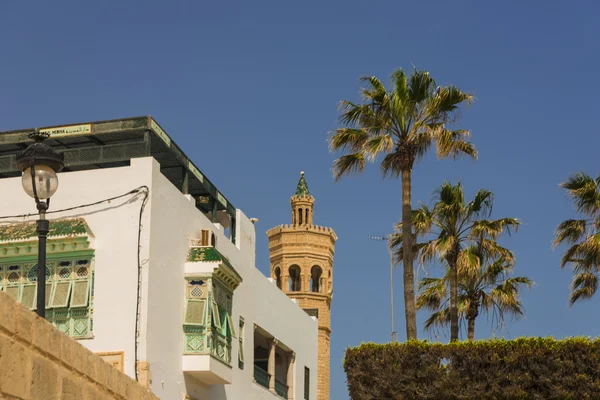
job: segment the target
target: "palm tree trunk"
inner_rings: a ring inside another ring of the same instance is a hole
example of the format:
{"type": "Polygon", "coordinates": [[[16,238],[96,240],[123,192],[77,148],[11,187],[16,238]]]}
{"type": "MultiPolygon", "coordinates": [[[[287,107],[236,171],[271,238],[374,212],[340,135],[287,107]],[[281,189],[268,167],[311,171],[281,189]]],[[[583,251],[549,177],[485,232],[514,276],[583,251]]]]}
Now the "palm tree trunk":
{"type": "Polygon", "coordinates": [[[475,324],[475,318],[469,318],[468,321],[468,337],[469,341],[473,341],[474,340],[475,324]]]}
{"type": "Polygon", "coordinates": [[[457,257],[453,256],[449,263],[450,273],[450,309],[451,341],[457,341],[459,333],[458,316],[457,302],[458,288],[457,257]]]}
{"type": "Polygon", "coordinates": [[[402,225],[403,247],[403,278],[404,292],[406,331],[407,340],[412,340],[417,339],[416,314],[416,308],[414,288],[413,253],[412,218],[411,195],[411,189],[412,169],[402,170],[402,225]]]}

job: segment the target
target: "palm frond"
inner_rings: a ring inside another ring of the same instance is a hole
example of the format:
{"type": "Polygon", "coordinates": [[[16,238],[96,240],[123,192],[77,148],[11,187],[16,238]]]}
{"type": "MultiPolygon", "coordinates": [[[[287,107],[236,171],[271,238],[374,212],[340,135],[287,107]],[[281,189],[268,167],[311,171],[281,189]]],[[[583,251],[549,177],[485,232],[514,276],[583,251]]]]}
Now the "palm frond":
{"type": "Polygon", "coordinates": [[[488,217],[491,213],[493,208],[494,198],[494,194],[490,191],[486,189],[480,189],[476,194],[473,200],[467,204],[467,214],[471,217],[478,217],[483,216],[488,217]]]}
{"type": "Polygon", "coordinates": [[[374,161],[378,154],[390,152],[393,148],[393,141],[390,135],[381,135],[369,138],[363,145],[362,152],[364,154],[368,161],[374,161]]]}
{"type": "Polygon", "coordinates": [[[359,153],[369,138],[369,134],[363,129],[345,128],[341,128],[334,131],[329,140],[329,148],[332,152],[341,150],[345,150],[354,153],[359,153]]]}
{"type": "Polygon", "coordinates": [[[377,100],[375,101],[381,100],[381,97],[387,95],[387,91],[384,84],[375,76],[365,76],[360,78],[360,81],[368,84],[368,88],[364,89],[363,93],[367,93],[368,95],[367,100],[377,100]]]}
{"type": "Polygon", "coordinates": [[[448,307],[431,314],[429,318],[425,321],[424,326],[425,331],[428,331],[434,328],[442,328],[449,324],[450,318],[449,307],[448,307]]]}
{"type": "Polygon", "coordinates": [[[592,297],[597,290],[598,286],[598,278],[595,274],[588,272],[581,272],[583,273],[576,274],[571,284],[570,304],[571,306],[576,302],[581,299],[588,299],[592,297]]]}
{"type": "Polygon", "coordinates": [[[402,154],[395,152],[391,152],[385,156],[380,165],[380,169],[384,177],[388,176],[395,177],[399,177],[401,174],[405,164],[405,160],[402,154]]]}
{"type": "Polygon", "coordinates": [[[411,136],[411,141],[412,145],[415,150],[415,160],[419,160],[423,158],[427,152],[431,147],[434,141],[434,135],[428,131],[423,131],[425,132],[420,132],[415,134],[411,136]]]}
{"type": "Polygon", "coordinates": [[[454,112],[461,103],[471,104],[474,98],[471,94],[463,92],[455,86],[452,85],[438,88],[431,103],[431,112],[446,113],[454,112]]]}
{"type": "Polygon", "coordinates": [[[517,231],[519,226],[522,223],[516,218],[503,218],[495,220],[478,220],[473,222],[469,236],[475,239],[482,238],[497,239],[501,234],[505,232],[510,236],[512,232],[511,230],[517,231]]]}
{"type": "Polygon", "coordinates": [[[564,252],[561,262],[561,267],[565,267],[569,263],[573,262],[580,266],[583,266],[587,268],[597,268],[600,263],[600,233],[590,235],[581,242],[572,246],[564,252]]]}
{"type": "Polygon", "coordinates": [[[392,74],[392,81],[395,88],[395,92],[400,100],[404,102],[408,100],[408,87],[407,78],[405,72],[401,69],[396,69],[392,74]]]}
{"type": "Polygon", "coordinates": [[[417,309],[423,309],[436,310],[441,307],[441,303],[447,298],[446,283],[443,278],[422,278],[418,285],[419,293],[416,300],[417,309]]]}
{"type": "Polygon", "coordinates": [[[355,153],[342,156],[335,160],[333,168],[333,172],[335,180],[337,181],[344,175],[349,174],[355,172],[361,172],[364,170],[366,162],[365,157],[360,153],[355,153]]]}
{"type": "Polygon", "coordinates": [[[569,196],[573,201],[576,207],[577,211],[592,217],[598,214],[600,210],[600,194],[598,190],[598,182],[586,173],[582,172],[572,174],[565,182],[560,184],[561,187],[567,190],[569,196]]]}
{"type": "Polygon", "coordinates": [[[423,235],[431,230],[431,226],[434,220],[434,214],[427,206],[422,204],[417,209],[413,211],[412,215],[413,229],[416,235],[423,235]]]}
{"type": "Polygon", "coordinates": [[[409,99],[414,103],[419,103],[432,96],[435,86],[435,82],[427,71],[421,71],[415,70],[411,76],[409,86],[408,93],[409,99]]]}
{"type": "Polygon", "coordinates": [[[455,130],[441,129],[435,134],[436,148],[438,158],[450,157],[455,158],[461,155],[466,155],[476,160],[478,155],[476,148],[471,143],[466,140],[470,136],[470,132],[465,130],[455,130]]]}
{"type": "Polygon", "coordinates": [[[577,242],[582,239],[585,234],[587,225],[587,220],[575,220],[571,219],[562,222],[555,230],[555,239],[552,246],[556,247],[563,242],[573,244],[577,242]]]}

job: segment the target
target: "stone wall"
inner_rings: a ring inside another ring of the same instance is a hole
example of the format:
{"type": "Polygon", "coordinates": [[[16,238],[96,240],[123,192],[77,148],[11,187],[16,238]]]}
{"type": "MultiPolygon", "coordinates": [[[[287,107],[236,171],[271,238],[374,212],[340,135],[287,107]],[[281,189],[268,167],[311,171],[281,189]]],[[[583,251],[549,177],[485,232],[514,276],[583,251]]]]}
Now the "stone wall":
{"type": "Polygon", "coordinates": [[[0,399],[39,399],[50,400],[54,399],[93,400],[125,399],[156,400],[156,396],[72,339],[62,333],[50,324],[9,297],[4,292],[0,292],[0,399]]]}

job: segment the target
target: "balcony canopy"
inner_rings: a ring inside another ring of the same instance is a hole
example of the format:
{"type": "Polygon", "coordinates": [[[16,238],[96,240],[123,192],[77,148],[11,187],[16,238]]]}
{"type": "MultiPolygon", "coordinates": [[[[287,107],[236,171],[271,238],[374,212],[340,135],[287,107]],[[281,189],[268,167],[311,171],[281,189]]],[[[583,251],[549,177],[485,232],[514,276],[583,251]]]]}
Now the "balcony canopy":
{"type": "MultiPolygon", "coordinates": [[[[40,128],[40,133],[46,133],[50,136],[46,143],[58,152],[64,154],[65,164],[64,172],[127,166],[132,158],[152,156],[159,162],[163,175],[185,194],[193,196],[196,200],[196,206],[216,223],[218,213],[226,213],[230,218],[231,239],[235,242],[235,208],[207,177],[196,166],[158,123],[150,115],[116,120],[88,122],[40,128]]],[[[0,132],[0,178],[21,176],[16,164],[16,155],[33,142],[28,136],[34,129],[17,130],[0,132]]]]}

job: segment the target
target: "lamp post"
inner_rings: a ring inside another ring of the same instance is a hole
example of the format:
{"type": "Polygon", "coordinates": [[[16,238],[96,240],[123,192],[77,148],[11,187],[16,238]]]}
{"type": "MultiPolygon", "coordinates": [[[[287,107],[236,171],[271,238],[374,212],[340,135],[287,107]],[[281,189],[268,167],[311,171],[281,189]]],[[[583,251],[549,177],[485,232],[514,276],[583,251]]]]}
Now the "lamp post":
{"type": "MultiPolygon", "coordinates": [[[[397,342],[397,333],[394,327],[394,312],[393,289],[393,252],[391,246],[389,247],[390,265],[390,296],[391,328],[391,338],[392,342],[397,342]]],[[[369,239],[373,240],[384,241],[388,241],[392,238],[390,235],[382,236],[370,235],[369,239]]]]}
{"type": "Polygon", "coordinates": [[[64,166],[63,155],[56,152],[43,141],[50,135],[40,133],[37,128],[29,137],[35,141],[16,157],[17,168],[22,171],[22,185],[25,192],[35,200],[40,219],[35,222],[38,235],[37,293],[37,313],[40,317],[45,318],[46,260],[46,241],[49,230],[49,222],[46,218],[46,212],[49,208],[50,198],[56,191],[58,187],[58,181],[57,172],[61,171],[64,166]]]}

